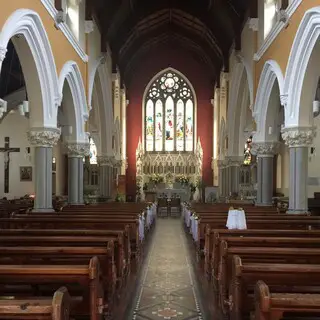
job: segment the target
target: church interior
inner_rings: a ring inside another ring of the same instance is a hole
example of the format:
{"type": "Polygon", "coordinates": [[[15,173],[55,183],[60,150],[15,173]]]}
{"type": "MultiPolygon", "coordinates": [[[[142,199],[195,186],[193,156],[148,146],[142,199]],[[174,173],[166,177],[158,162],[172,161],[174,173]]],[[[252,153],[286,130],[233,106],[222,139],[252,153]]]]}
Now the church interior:
{"type": "Polygon", "coordinates": [[[7,320],[88,320],[193,320],[197,319],[232,320],[320,320],[320,158],[320,138],[317,134],[320,118],[320,0],[88,0],[12,0],[0,2],[0,319],[7,320]]]}

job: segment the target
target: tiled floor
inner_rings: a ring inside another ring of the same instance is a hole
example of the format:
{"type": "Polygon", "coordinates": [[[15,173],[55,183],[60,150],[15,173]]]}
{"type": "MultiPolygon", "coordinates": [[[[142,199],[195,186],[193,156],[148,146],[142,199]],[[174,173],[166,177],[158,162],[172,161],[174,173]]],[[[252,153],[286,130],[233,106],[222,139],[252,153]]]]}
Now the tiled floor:
{"type": "Polygon", "coordinates": [[[184,233],[180,219],[158,219],[153,242],[146,261],[146,266],[143,272],[142,279],[138,292],[138,296],[133,314],[130,319],[142,320],[147,319],[151,320],[168,319],[186,320],[203,319],[201,313],[200,307],[197,301],[196,291],[193,282],[192,270],[189,261],[190,261],[189,252],[186,247],[186,236],[184,233]]]}

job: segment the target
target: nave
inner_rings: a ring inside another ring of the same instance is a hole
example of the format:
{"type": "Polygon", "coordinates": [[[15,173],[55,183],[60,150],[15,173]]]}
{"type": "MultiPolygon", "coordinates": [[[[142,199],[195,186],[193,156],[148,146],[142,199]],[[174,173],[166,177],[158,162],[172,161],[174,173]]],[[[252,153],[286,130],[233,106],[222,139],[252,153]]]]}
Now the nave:
{"type": "Polygon", "coordinates": [[[195,279],[191,261],[192,257],[192,250],[190,251],[181,219],[158,219],[150,250],[146,258],[141,277],[141,281],[137,289],[132,311],[128,319],[150,319],[154,320],[159,319],[205,319],[201,305],[199,290],[195,279]]]}

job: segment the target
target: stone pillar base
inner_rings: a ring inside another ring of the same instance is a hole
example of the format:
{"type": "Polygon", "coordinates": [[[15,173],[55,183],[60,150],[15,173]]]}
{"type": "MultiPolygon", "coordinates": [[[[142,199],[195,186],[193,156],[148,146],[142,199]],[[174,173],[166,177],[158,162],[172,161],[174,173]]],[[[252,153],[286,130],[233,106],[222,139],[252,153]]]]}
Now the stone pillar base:
{"type": "Polygon", "coordinates": [[[286,212],[286,214],[302,214],[311,213],[307,210],[302,210],[292,209],[288,209],[286,212]]]}
{"type": "Polygon", "coordinates": [[[272,206],[272,203],[255,203],[255,206],[265,207],[269,207],[272,206]]]}
{"type": "Polygon", "coordinates": [[[54,212],[56,211],[52,208],[46,208],[48,209],[44,208],[40,209],[41,208],[35,208],[30,212],[35,213],[47,213],[54,212]]]}

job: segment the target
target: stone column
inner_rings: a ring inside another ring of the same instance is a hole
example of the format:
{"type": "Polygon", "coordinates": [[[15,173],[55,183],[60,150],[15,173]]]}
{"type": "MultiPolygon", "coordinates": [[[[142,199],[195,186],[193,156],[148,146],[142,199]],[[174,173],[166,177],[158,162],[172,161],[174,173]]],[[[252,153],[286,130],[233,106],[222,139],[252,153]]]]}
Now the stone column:
{"type": "Polygon", "coordinates": [[[272,206],[273,188],[273,174],[274,156],[278,151],[280,143],[278,142],[253,142],[252,145],[252,153],[257,155],[257,166],[258,164],[257,173],[257,199],[256,206],[272,206]]]}
{"type": "Polygon", "coordinates": [[[222,188],[223,182],[222,173],[223,171],[222,160],[218,160],[217,162],[218,172],[218,179],[219,193],[219,197],[222,197],[223,196],[223,192],[222,188]]]}
{"type": "Polygon", "coordinates": [[[34,160],[35,182],[35,191],[34,212],[46,212],[53,211],[52,206],[52,160],[53,152],[52,147],[58,142],[61,133],[59,129],[53,128],[32,128],[27,133],[30,144],[35,148],[34,154],[35,162],[34,160]]]}
{"type": "Polygon", "coordinates": [[[111,184],[112,176],[113,156],[99,156],[98,159],[98,163],[100,168],[99,171],[99,179],[100,191],[100,195],[107,198],[110,198],[112,194],[112,188],[111,184]]]}
{"type": "Polygon", "coordinates": [[[231,156],[227,159],[229,159],[229,163],[231,175],[230,188],[230,192],[233,194],[237,194],[239,193],[240,185],[240,167],[243,163],[243,157],[237,156],[231,156]]]}
{"type": "Polygon", "coordinates": [[[290,149],[290,175],[289,198],[289,208],[287,213],[303,213],[308,211],[308,149],[313,142],[313,140],[316,135],[316,127],[294,127],[292,128],[284,128],[282,131],[282,137],[290,149]]]}
{"type": "Polygon", "coordinates": [[[76,205],[83,204],[83,186],[84,182],[83,171],[83,158],[89,155],[89,143],[67,143],[68,155],[68,203],[76,205]]]}

